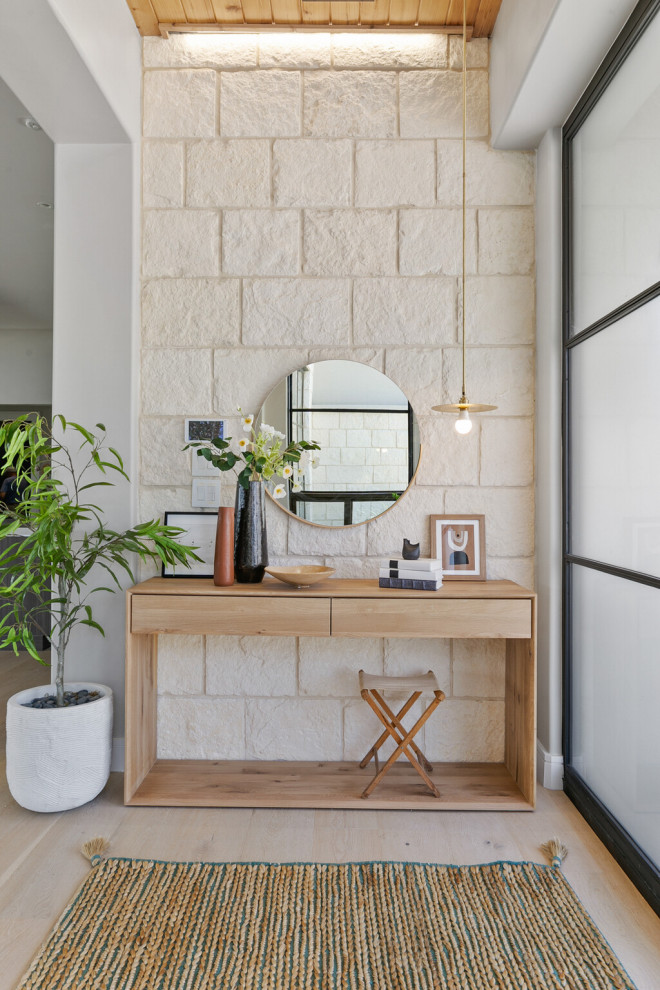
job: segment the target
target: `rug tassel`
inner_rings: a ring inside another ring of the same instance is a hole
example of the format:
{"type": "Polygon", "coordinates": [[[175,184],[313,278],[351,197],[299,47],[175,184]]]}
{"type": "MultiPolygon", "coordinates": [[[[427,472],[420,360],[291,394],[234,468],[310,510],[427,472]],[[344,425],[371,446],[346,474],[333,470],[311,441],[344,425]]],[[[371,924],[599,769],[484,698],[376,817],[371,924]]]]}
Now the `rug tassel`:
{"type": "Polygon", "coordinates": [[[561,867],[563,861],[566,857],[568,852],[567,847],[556,837],[554,837],[541,845],[541,849],[550,859],[552,867],[561,867]]]}
{"type": "Polygon", "coordinates": [[[90,861],[92,867],[96,865],[103,860],[103,855],[109,847],[109,841],[103,837],[98,837],[89,840],[82,845],[81,850],[82,854],[90,861]]]}

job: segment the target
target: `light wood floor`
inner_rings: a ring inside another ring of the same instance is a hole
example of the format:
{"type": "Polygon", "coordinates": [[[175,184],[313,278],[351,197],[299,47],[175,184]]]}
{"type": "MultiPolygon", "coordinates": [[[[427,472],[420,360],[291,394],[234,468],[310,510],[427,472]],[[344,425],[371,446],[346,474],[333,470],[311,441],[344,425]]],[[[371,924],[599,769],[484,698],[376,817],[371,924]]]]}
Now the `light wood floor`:
{"type": "MultiPolygon", "coordinates": [[[[153,858],[218,861],[293,861],[406,860],[445,863],[477,863],[503,859],[544,861],[538,844],[558,834],[570,849],[563,871],[640,990],[660,990],[660,922],[562,792],[540,790],[536,812],[486,813],[436,812],[125,808],[122,803],[122,777],[116,773],[101,796],[85,807],[61,814],[41,815],[18,808],[7,791],[3,763],[0,773],[0,990],[11,990],[90,867],[78,851],[83,842],[99,834],[111,840],[111,855],[153,858]]],[[[49,680],[28,658],[18,662],[10,654],[0,653],[0,703],[4,720],[4,699],[18,689],[49,680]]]]}

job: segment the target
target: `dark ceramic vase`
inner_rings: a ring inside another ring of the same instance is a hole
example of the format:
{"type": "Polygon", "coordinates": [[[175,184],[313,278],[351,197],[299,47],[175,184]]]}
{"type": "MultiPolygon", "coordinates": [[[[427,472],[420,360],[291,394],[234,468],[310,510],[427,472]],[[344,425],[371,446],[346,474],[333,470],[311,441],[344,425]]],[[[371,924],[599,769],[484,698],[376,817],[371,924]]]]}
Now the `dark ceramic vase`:
{"type": "Polygon", "coordinates": [[[235,578],[238,583],[258,583],[263,580],[265,568],[268,563],[264,484],[260,481],[250,481],[247,489],[237,484],[235,511],[235,578]]]}

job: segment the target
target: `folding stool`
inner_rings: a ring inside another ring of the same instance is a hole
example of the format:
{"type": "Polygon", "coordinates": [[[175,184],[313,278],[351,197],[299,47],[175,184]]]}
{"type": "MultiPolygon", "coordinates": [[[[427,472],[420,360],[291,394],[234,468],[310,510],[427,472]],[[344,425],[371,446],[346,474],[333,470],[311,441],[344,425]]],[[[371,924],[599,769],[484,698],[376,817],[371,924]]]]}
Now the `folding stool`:
{"type": "Polygon", "coordinates": [[[439,687],[434,673],[430,670],[425,674],[400,677],[371,675],[359,670],[359,687],[362,698],[368,703],[386,729],[381,735],[359,764],[364,769],[373,756],[376,766],[376,774],[362,793],[362,798],[367,798],[393,765],[401,753],[405,755],[434,795],[441,796],[428,774],[433,768],[413,739],[432,713],[445,698],[445,694],[439,687]],[[409,730],[404,727],[401,720],[412,707],[424,691],[431,691],[435,697],[409,730]],[[382,696],[382,691],[392,691],[409,690],[413,693],[395,715],[382,696]],[[379,766],[378,751],[389,735],[397,743],[394,751],[383,766],[379,766]]]}

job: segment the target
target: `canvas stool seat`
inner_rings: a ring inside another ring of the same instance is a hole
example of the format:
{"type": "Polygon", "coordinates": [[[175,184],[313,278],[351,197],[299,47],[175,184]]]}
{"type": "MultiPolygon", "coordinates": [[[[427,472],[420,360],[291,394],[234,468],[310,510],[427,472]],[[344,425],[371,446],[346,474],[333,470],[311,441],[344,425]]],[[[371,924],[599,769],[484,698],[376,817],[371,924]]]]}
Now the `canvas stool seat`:
{"type": "Polygon", "coordinates": [[[373,757],[376,765],[376,773],[363,792],[362,797],[367,798],[403,752],[434,796],[440,797],[438,790],[428,774],[433,771],[433,767],[416,744],[414,738],[432,713],[445,698],[445,693],[440,689],[433,671],[429,671],[425,674],[399,677],[371,675],[359,670],[359,688],[361,696],[370,706],[384,727],[383,732],[359,764],[363,769],[373,757]],[[432,693],[433,697],[429,704],[410,729],[406,729],[401,721],[425,691],[432,693]],[[386,691],[411,691],[409,698],[398,712],[394,713],[381,694],[386,691]],[[390,737],[396,742],[395,749],[383,766],[379,766],[378,751],[386,740],[390,737]]]}

